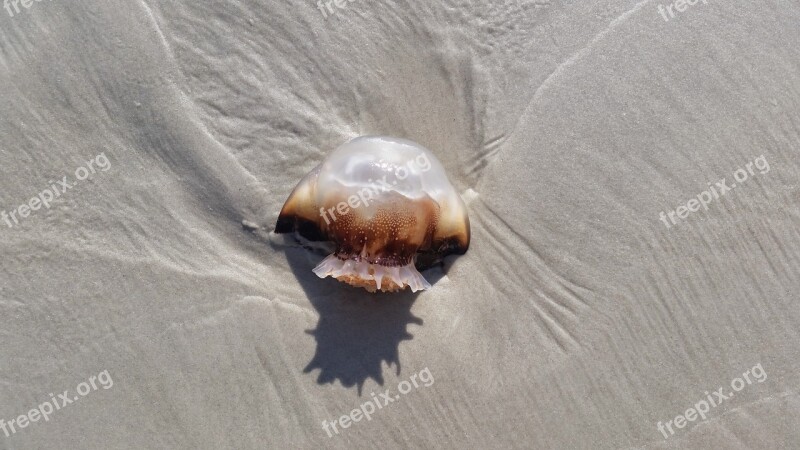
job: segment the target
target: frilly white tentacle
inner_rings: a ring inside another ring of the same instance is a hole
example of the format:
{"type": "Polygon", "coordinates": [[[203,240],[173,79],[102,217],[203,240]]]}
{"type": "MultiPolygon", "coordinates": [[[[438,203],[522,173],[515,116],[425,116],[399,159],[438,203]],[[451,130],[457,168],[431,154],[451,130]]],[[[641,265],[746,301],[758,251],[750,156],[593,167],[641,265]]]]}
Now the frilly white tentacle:
{"type": "MultiPolygon", "coordinates": [[[[397,267],[388,267],[370,263],[364,260],[358,261],[350,259],[342,260],[331,253],[312,271],[321,278],[329,276],[336,278],[353,278],[365,282],[374,282],[377,290],[386,290],[384,285],[391,286],[390,281],[402,289],[407,285],[414,292],[431,288],[430,284],[416,269],[413,261],[406,265],[397,267]]],[[[362,285],[366,283],[358,283],[362,285]]]]}

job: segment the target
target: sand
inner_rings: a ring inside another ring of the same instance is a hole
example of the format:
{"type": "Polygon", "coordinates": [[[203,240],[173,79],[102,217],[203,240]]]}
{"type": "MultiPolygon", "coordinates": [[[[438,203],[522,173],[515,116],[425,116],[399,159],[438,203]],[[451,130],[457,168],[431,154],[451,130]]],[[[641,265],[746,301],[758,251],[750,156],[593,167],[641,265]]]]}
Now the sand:
{"type": "Polygon", "coordinates": [[[800,311],[797,294],[800,286],[800,8],[795,2],[698,1],[693,5],[635,1],[412,2],[354,0],[330,8],[305,1],[89,1],[38,1],[0,12],[0,209],[15,216],[0,220],[0,427],[0,448],[764,448],[800,449],[800,311]],[[418,142],[437,154],[469,207],[473,243],[468,253],[424,273],[434,288],[418,294],[373,295],[315,275],[310,270],[325,256],[271,235],[279,210],[295,183],[338,145],[357,135],[393,135],[418,142]]]}

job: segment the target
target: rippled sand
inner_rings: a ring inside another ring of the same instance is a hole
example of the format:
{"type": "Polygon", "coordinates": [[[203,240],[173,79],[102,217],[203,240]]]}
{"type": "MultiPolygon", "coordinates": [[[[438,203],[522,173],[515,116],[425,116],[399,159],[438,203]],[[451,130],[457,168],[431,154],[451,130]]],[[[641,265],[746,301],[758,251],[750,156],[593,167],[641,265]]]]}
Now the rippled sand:
{"type": "Polygon", "coordinates": [[[35,2],[12,16],[0,8],[0,208],[18,219],[0,219],[0,418],[7,423],[68,389],[70,395],[107,369],[114,386],[94,389],[43,419],[0,437],[2,448],[799,448],[800,444],[800,307],[800,193],[800,6],[794,2],[699,1],[665,20],[656,2],[610,1],[403,2],[358,0],[321,8],[313,1],[109,1],[35,2]],[[270,236],[282,204],[298,180],[343,141],[366,133],[399,136],[418,142],[436,153],[469,206],[473,244],[467,254],[423,274],[435,286],[425,293],[375,296],[311,273],[323,256],[270,236]],[[674,419],[759,363],[766,374],[680,429],[674,419]],[[697,212],[678,209],[762,155],[770,165],[697,212]],[[71,187],[24,217],[19,208],[66,177],[71,187]],[[368,402],[381,402],[375,413],[343,428],[340,419],[368,402]],[[80,179],[100,153],[110,163],[80,179]],[[657,423],[671,421],[674,434],[660,432],[657,423]],[[674,223],[662,222],[661,213],[674,212],[674,223]],[[338,434],[322,428],[336,419],[338,434]]]}

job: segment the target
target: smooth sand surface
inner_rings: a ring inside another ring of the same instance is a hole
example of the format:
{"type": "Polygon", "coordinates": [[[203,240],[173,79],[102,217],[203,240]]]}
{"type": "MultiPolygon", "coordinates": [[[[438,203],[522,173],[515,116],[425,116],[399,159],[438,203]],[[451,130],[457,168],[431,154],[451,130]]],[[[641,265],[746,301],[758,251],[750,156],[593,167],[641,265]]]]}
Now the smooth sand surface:
{"type": "Polygon", "coordinates": [[[0,430],[0,448],[568,448],[741,448],[800,449],[800,187],[800,5],[790,1],[701,0],[693,5],[641,1],[518,0],[493,2],[355,0],[326,18],[313,1],[45,1],[0,11],[0,208],[18,219],[0,222],[0,425],[15,420],[16,432],[0,430]],[[356,135],[404,136],[435,152],[469,207],[473,240],[469,253],[423,273],[434,288],[418,294],[372,295],[310,272],[324,256],[271,235],[279,210],[294,185],[333,148],[356,135]],[[748,178],[695,212],[683,208],[724,177],[730,186],[740,167],[748,178]],[[73,187],[34,212],[18,209],[65,176],[73,187]],[[28,412],[64,392],[74,399],[43,419],[28,412]],[[712,392],[730,393],[741,389],[697,418],[712,392]],[[328,436],[323,425],[363,408],[328,436]],[[752,165],[762,154],[770,169],[752,165]]]}

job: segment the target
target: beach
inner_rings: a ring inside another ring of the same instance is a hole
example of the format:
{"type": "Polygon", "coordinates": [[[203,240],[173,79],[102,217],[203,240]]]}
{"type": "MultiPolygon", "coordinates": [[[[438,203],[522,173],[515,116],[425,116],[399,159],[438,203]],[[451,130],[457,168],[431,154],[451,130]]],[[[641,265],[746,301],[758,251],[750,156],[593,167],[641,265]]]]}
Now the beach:
{"type": "Polygon", "coordinates": [[[0,448],[236,448],[592,449],[727,448],[792,449],[800,448],[800,307],[800,5],[784,2],[526,0],[493,2],[326,1],[86,1],[9,0],[0,11],[0,199],[0,448]],[[364,135],[394,136],[416,142],[433,152],[467,206],[471,227],[470,250],[421,273],[433,287],[417,293],[372,294],[311,272],[326,255],[274,230],[281,209],[295,185],[342,143],[364,135]]]}

